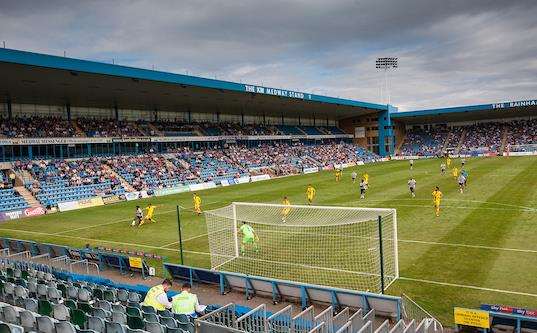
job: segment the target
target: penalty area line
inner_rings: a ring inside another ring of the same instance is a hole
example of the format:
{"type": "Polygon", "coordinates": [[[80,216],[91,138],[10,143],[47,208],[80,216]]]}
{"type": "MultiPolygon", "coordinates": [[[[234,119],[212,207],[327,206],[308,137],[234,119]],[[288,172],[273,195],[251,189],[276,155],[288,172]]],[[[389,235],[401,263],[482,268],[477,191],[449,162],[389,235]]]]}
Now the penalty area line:
{"type": "Polygon", "coordinates": [[[417,282],[452,287],[469,289],[492,292],[523,296],[533,297],[537,297],[537,294],[522,292],[506,290],[493,288],[482,287],[470,285],[459,284],[443,282],[423,279],[419,279],[407,277],[401,277],[401,276],[397,279],[405,281],[417,282]]]}

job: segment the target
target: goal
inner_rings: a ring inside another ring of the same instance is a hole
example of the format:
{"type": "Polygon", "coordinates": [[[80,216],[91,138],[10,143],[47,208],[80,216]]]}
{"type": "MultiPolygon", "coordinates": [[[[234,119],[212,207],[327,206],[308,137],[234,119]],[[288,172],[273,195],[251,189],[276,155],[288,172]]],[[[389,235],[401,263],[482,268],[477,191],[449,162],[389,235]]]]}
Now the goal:
{"type": "Polygon", "coordinates": [[[292,205],[288,206],[275,204],[235,202],[228,206],[205,212],[212,269],[218,270],[299,282],[380,293],[390,286],[398,277],[397,222],[395,209],[292,205]],[[243,242],[243,234],[239,229],[245,223],[253,229],[256,236],[253,243],[243,242]]]}

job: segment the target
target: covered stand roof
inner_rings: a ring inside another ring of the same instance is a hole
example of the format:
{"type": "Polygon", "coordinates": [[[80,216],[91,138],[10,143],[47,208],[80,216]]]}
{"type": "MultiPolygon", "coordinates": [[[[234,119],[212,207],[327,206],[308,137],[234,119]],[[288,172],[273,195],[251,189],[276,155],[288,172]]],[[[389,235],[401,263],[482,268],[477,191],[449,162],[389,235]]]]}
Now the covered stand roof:
{"type": "Polygon", "coordinates": [[[183,111],[214,113],[245,114],[275,116],[328,118],[335,120],[374,113],[388,108],[384,105],[317,95],[301,92],[245,84],[185,75],[48,55],[8,49],[0,49],[0,101],[4,102],[55,105],[64,105],[109,108],[152,110],[173,111],[183,111]]]}
{"type": "Polygon", "coordinates": [[[504,102],[491,104],[471,105],[446,108],[422,110],[396,113],[391,114],[391,118],[396,121],[408,124],[441,123],[454,122],[471,121],[489,119],[537,116],[537,100],[526,100],[524,101],[504,102]]]}

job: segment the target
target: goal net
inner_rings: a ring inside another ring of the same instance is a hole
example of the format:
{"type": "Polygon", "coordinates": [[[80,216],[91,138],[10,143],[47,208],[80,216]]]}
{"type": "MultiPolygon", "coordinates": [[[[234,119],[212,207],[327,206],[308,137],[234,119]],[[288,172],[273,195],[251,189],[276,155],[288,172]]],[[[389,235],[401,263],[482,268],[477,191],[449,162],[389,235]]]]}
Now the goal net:
{"type": "Polygon", "coordinates": [[[268,204],[235,202],[228,206],[205,212],[212,268],[217,270],[342,288],[375,292],[380,293],[398,278],[397,222],[395,209],[357,208],[348,207],[314,206],[268,204]],[[248,237],[249,232],[253,232],[255,237],[248,237]]]}

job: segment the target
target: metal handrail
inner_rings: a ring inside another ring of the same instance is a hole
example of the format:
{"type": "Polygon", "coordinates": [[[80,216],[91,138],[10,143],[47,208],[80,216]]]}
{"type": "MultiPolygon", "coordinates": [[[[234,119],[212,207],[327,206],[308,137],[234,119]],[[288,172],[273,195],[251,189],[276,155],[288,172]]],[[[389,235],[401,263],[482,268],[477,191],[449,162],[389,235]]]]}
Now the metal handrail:
{"type": "Polygon", "coordinates": [[[403,292],[401,299],[402,299],[404,316],[408,319],[414,319],[418,322],[421,322],[424,318],[431,322],[434,326],[434,330],[443,332],[443,326],[440,321],[418,304],[405,294],[403,292]],[[413,310],[414,314],[410,314],[406,311],[413,310]],[[408,309],[407,305],[409,305],[415,309],[408,309]],[[419,311],[421,313],[415,313],[419,311]]]}

